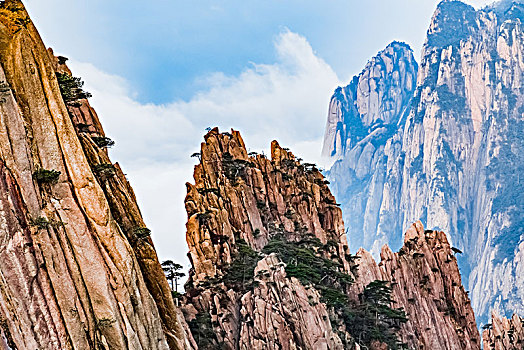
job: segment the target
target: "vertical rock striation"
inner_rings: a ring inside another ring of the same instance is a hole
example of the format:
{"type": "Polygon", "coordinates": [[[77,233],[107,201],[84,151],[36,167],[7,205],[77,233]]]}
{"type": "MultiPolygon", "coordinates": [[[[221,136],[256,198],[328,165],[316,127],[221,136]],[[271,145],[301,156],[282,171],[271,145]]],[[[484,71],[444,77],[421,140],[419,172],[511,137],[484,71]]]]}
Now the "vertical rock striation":
{"type": "Polygon", "coordinates": [[[418,75],[416,88],[406,118],[402,118],[394,135],[382,138],[368,136],[346,150],[331,170],[329,177],[335,194],[342,203],[351,235],[350,243],[364,246],[378,256],[380,247],[387,241],[396,249],[401,245],[401,232],[416,220],[449,233],[451,241],[465,253],[459,263],[471,292],[473,306],[482,322],[487,323],[492,308],[509,317],[514,312],[523,313],[524,280],[521,267],[524,260],[523,224],[524,203],[521,175],[523,171],[524,138],[518,132],[524,122],[522,81],[524,64],[522,28],[524,5],[516,2],[505,2],[478,11],[459,1],[443,1],[437,8],[428,31],[418,75]],[[355,210],[364,215],[353,215],[355,210]]]}
{"type": "Polygon", "coordinates": [[[188,347],[168,286],[149,238],[133,236],[133,229],[144,227],[132,190],[118,166],[112,166],[105,150],[100,149],[90,136],[104,136],[96,114],[85,99],[69,104],[57,80],[57,73],[71,73],[47,50],[20,1],[8,0],[0,4],[0,188],[0,314],[1,342],[14,349],[180,349],[188,347]],[[100,177],[98,164],[106,164],[105,178],[100,177]],[[80,131],[80,122],[88,126],[80,131]]]}
{"type": "Polygon", "coordinates": [[[424,349],[480,349],[480,339],[469,297],[463,286],[456,259],[445,234],[439,231],[425,230],[421,223],[417,222],[410,227],[405,234],[403,246],[398,253],[393,253],[387,244],[382,248],[380,261],[378,265],[369,253],[362,249],[356,254],[361,257],[357,285],[361,289],[374,280],[389,280],[393,287],[393,299],[405,309],[408,321],[400,332],[403,341],[415,350],[424,344],[424,349]]]}
{"type": "Polygon", "coordinates": [[[391,203],[399,202],[398,194],[401,181],[399,158],[402,149],[400,136],[416,85],[418,66],[408,45],[402,43],[394,42],[370,61],[360,75],[354,78],[348,86],[336,90],[331,100],[323,148],[323,155],[341,159],[334,164],[328,176],[331,182],[331,187],[346,214],[344,220],[349,233],[351,246],[371,249],[377,257],[382,245],[388,243],[397,248],[403,243],[401,235],[393,236],[391,232],[400,233],[405,229],[396,219],[395,207],[386,207],[391,203]],[[349,215],[349,213],[362,213],[362,215],[349,215]]]}
{"type": "Polygon", "coordinates": [[[337,87],[330,103],[322,152],[323,156],[339,158],[344,156],[345,152],[352,149],[360,141],[378,130],[383,135],[396,131],[396,126],[404,115],[415,89],[418,66],[413,56],[413,52],[407,44],[399,42],[393,42],[369,61],[363,71],[350,82],[346,87],[337,87]]]}
{"type": "Polygon", "coordinates": [[[187,238],[192,267],[183,302],[183,309],[196,341],[201,349],[213,349],[220,345],[227,349],[244,349],[251,347],[258,349],[356,349],[361,344],[377,350],[386,345],[379,342],[364,343],[357,324],[366,320],[357,318],[366,288],[374,281],[387,281],[392,289],[391,295],[395,308],[404,308],[409,320],[403,324],[392,323],[392,329],[398,327],[398,340],[412,348],[443,349],[480,349],[480,340],[469,298],[462,285],[456,259],[443,232],[425,231],[419,222],[406,232],[405,244],[399,253],[393,253],[386,245],[382,250],[382,260],[378,265],[367,251],[361,249],[355,257],[349,253],[342,221],[342,213],[331,194],[323,177],[311,164],[302,164],[274,141],[271,148],[271,159],[255,154],[248,155],[243,141],[238,132],[222,133],[215,128],[206,135],[199,154],[201,163],[195,167],[195,184],[187,184],[186,208],[188,213],[187,238]],[[308,264],[300,264],[307,257],[308,264]]]}
{"type": "Polygon", "coordinates": [[[492,323],[486,325],[482,335],[483,341],[483,349],[488,350],[518,350],[524,348],[524,319],[514,314],[511,319],[501,318],[493,314],[492,319],[492,323]]]}
{"type": "Polygon", "coordinates": [[[188,215],[187,238],[191,263],[190,279],[186,285],[187,298],[185,310],[193,330],[205,328],[199,321],[209,317],[210,334],[194,335],[201,348],[212,348],[221,344],[230,349],[252,347],[270,349],[279,346],[285,349],[304,348],[341,348],[341,340],[331,327],[326,306],[319,302],[319,292],[305,287],[295,278],[287,278],[282,262],[270,255],[259,261],[258,253],[277,235],[288,241],[300,241],[308,235],[317,239],[327,248],[322,254],[335,256],[342,272],[350,268],[346,256],[349,252],[345,237],[341,213],[322,176],[313,166],[300,164],[291,153],[280,147],[275,140],[271,145],[271,160],[262,155],[248,154],[239,132],[220,133],[215,128],[206,135],[201,148],[201,163],[195,167],[195,185],[187,184],[188,193],[185,202],[188,215]],[[236,270],[242,270],[242,276],[231,276],[236,270]]]}
{"type": "MultiPolygon", "coordinates": [[[[70,104],[66,104],[77,135],[81,143],[91,169],[103,191],[110,208],[112,216],[117,223],[131,245],[135,254],[149,291],[153,297],[157,305],[167,340],[171,348],[184,348],[188,345],[181,341],[185,337],[183,327],[177,313],[170,289],[155,251],[153,243],[143,219],[133,190],[118,163],[113,164],[109,158],[106,143],[111,144],[111,140],[107,139],[96,112],[89,104],[88,99],[80,99],[70,104]]],[[[49,48],[49,55],[56,73],[72,76],[71,72],[61,57],[55,57],[49,48]]]]}

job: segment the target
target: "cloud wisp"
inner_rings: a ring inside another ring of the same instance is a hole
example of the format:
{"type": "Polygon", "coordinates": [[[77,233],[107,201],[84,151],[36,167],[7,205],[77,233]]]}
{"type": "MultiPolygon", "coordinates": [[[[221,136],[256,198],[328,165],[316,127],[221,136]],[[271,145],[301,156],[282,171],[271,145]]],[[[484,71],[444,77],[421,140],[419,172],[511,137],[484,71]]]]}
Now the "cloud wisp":
{"type": "Polygon", "coordinates": [[[82,76],[86,83],[86,89],[93,94],[91,102],[99,114],[107,134],[118,143],[111,151],[113,160],[118,161],[126,172],[137,194],[146,222],[151,229],[161,259],[171,258],[184,263],[187,250],[185,239],[185,223],[187,219],[183,204],[185,193],[185,182],[191,181],[194,162],[189,156],[198,150],[206,127],[219,126],[223,132],[233,128],[241,131],[246,143],[252,150],[267,151],[270,141],[275,139],[308,161],[319,161],[322,138],[330,95],[339,83],[337,76],[331,67],[315,53],[308,41],[302,36],[287,30],[275,38],[276,61],[272,64],[253,64],[236,77],[218,73],[204,78],[206,89],[197,93],[187,101],[175,101],[167,105],[140,104],[124,79],[104,73],[92,65],[73,61],[71,66],[75,74],[82,76]]]}

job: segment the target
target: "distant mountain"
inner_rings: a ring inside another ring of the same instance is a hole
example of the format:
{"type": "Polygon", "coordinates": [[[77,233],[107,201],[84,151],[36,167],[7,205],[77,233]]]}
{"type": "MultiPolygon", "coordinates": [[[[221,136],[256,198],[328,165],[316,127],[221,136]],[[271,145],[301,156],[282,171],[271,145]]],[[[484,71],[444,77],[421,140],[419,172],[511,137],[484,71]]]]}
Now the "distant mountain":
{"type": "MultiPolygon", "coordinates": [[[[414,61],[407,69],[388,75],[382,65],[375,65],[385,54],[380,52],[347,87],[336,90],[331,102],[323,153],[337,160],[328,174],[332,189],[342,206],[352,249],[363,246],[377,255],[382,244],[389,242],[394,249],[400,247],[403,232],[412,222],[420,219],[427,226],[449,232],[454,245],[465,253],[458,261],[471,291],[473,306],[480,320],[486,322],[493,307],[509,317],[514,310],[524,313],[524,147],[524,106],[523,83],[524,77],[523,4],[515,2],[504,2],[478,11],[460,1],[444,1],[438,5],[428,30],[418,74],[416,89],[411,84],[411,79],[398,79],[417,71],[414,61]],[[342,92],[355,90],[354,85],[367,86],[377,86],[357,96],[342,92]],[[392,90],[397,92],[390,98],[376,98],[392,90]],[[373,106],[373,118],[363,106],[373,106]],[[392,114],[390,105],[397,106],[392,114]],[[379,120],[374,128],[372,120],[379,120]],[[374,80],[368,84],[369,76],[374,80]]],[[[392,44],[385,50],[403,50],[395,57],[407,57],[409,49],[392,44]]],[[[412,60],[396,59],[405,65],[412,60]]]]}
{"type": "MultiPolygon", "coordinates": [[[[389,243],[398,248],[401,246],[403,227],[394,217],[386,224],[387,218],[379,218],[380,205],[383,201],[384,186],[399,186],[399,165],[394,163],[401,148],[400,132],[405,124],[416,85],[418,67],[410,47],[402,43],[394,42],[370,61],[360,75],[354,78],[348,86],[337,88],[331,100],[323,147],[323,155],[341,159],[333,165],[329,175],[332,189],[346,214],[344,220],[347,229],[351,248],[356,249],[363,247],[373,250],[376,256],[383,244],[389,243]],[[377,227],[381,222],[389,226],[384,230],[390,233],[386,236],[377,234],[377,227]],[[396,166],[397,171],[391,171],[388,167],[396,166]]],[[[401,200],[392,198],[393,203],[401,200]]],[[[398,193],[399,189],[390,191],[398,193]]]]}
{"type": "Polygon", "coordinates": [[[410,47],[406,43],[394,42],[376,56],[370,60],[360,75],[353,78],[348,86],[337,88],[331,100],[322,153],[325,156],[340,158],[358,143],[371,134],[377,134],[384,135],[396,132],[397,128],[408,107],[416,86],[416,79],[418,67],[410,47]]]}

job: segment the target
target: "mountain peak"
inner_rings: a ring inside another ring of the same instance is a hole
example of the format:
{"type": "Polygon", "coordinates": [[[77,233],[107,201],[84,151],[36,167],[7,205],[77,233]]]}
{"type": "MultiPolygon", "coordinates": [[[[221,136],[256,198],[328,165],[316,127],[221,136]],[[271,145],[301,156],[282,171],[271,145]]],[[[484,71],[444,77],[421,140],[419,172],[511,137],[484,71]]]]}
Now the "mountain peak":
{"type": "Polygon", "coordinates": [[[324,157],[340,158],[347,149],[353,146],[378,128],[384,126],[394,126],[403,115],[405,102],[411,99],[416,83],[418,65],[408,44],[398,41],[394,41],[370,60],[360,74],[354,77],[347,86],[337,88],[330,102],[328,120],[326,126],[322,153],[324,157]]]}
{"type": "Polygon", "coordinates": [[[445,47],[459,42],[469,35],[478,28],[476,21],[476,11],[474,7],[463,2],[455,0],[446,0],[439,3],[432,18],[430,26],[427,33],[426,45],[440,47],[445,47]]]}

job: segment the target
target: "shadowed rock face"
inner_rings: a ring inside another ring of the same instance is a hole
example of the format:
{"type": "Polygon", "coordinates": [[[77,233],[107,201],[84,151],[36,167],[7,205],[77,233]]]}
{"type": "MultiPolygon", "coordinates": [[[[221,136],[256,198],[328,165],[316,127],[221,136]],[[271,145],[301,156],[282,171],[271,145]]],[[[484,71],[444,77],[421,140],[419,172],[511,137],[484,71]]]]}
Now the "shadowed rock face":
{"type": "Polygon", "coordinates": [[[150,238],[140,238],[133,234],[138,227],[145,227],[132,190],[117,164],[113,167],[106,151],[96,145],[92,137],[104,135],[100,122],[86,100],[80,100],[73,106],[64,103],[55,72],[71,74],[45,47],[20,1],[6,1],[0,7],[0,190],[0,323],[2,344],[19,349],[181,349],[189,347],[166,281],[150,238]],[[58,171],[60,175],[50,181],[36,179],[33,174],[39,169],[58,171]],[[102,163],[112,170],[102,176],[97,170],[102,163]],[[80,122],[89,126],[80,128],[80,122]]]}
{"type": "Polygon", "coordinates": [[[514,314],[511,319],[501,318],[496,315],[492,315],[492,323],[486,325],[482,335],[483,343],[483,348],[486,350],[518,350],[524,348],[524,319],[514,314]]]}
{"type": "MultiPolygon", "coordinates": [[[[347,304],[354,308],[359,305],[364,288],[376,280],[391,281],[394,306],[406,310],[409,321],[399,328],[399,339],[414,348],[441,349],[480,349],[480,340],[469,298],[462,285],[455,257],[444,233],[424,230],[420,223],[413,225],[406,234],[404,246],[399,253],[393,253],[386,245],[382,251],[382,261],[377,264],[366,250],[359,250],[356,257],[349,254],[340,211],[322,175],[311,165],[303,164],[274,141],[271,148],[271,160],[262,155],[248,155],[243,141],[238,132],[222,133],[215,128],[206,135],[200,151],[200,164],[195,167],[195,185],[187,184],[186,208],[188,213],[187,238],[192,266],[183,304],[186,317],[194,332],[195,341],[204,349],[212,349],[220,344],[228,349],[244,349],[250,347],[258,349],[346,349],[358,348],[358,340],[351,332],[351,324],[341,322],[339,311],[325,299],[325,289],[298,277],[289,276],[290,269],[282,259],[282,251],[267,248],[273,246],[276,238],[291,242],[318,239],[316,251],[318,255],[337,265],[337,271],[350,277],[353,282],[339,288],[339,292],[347,296],[347,304]]],[[[372,348],[380,349],[384,344],[373,344],[372,348]]],[[[288,257],[291,266],[295,261],[288,257]]]]}
{"type": "MultiPolygon", "coordinates": [[[[444,1],[437,7],[427,34],[413,97],[405,106],[407,111],[392,133],[374,131],[355,141],[351,135],[341,143],[351,145],[333,166],[328,176],[334,194],[342,204],[351,246],[362,246],[378,257],[383,244],[388,243],[396,250],[402,245],[402,234],[413,221],[421,220],[426,226],[447,232],[454,245],[464,251],[460,264],[466,284],[471,291],[472,303],[481,322],[486,323],[493,308],[509,318],[514,312],[523,313],[524,276],[522,272],[523,254],[524,200],[523,194],[524,138],[519,131],[524,124],[522,83],[524,76],[522,23],[524,4],[505,2],[494,7],[478,10],[459,1],[444,1]]],[[[385,76],[376,85],[387,86],[391,81],[385,76]]],[[[407,84],[399,90],[409,91],[407,84]]]]}

